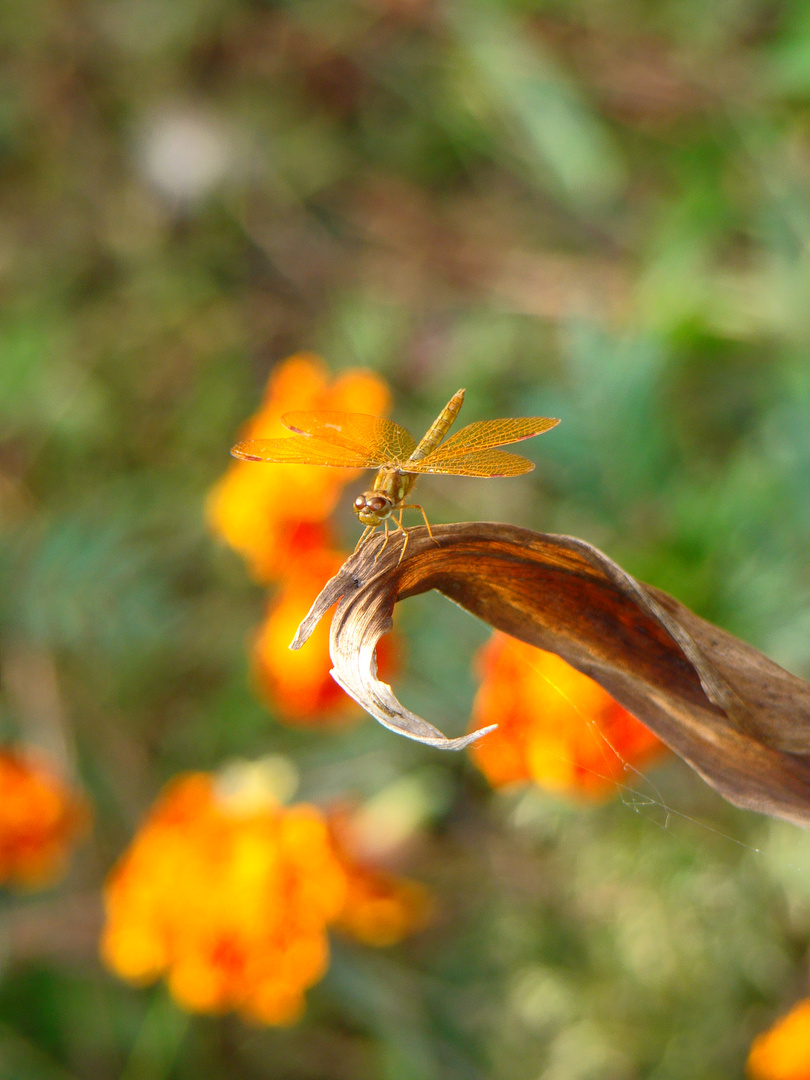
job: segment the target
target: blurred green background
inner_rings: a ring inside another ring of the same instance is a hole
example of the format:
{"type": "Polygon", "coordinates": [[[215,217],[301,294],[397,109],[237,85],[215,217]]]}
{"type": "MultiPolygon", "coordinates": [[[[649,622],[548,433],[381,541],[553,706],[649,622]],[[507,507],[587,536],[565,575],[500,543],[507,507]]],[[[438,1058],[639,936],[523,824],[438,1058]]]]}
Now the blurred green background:
{"type": "MultiPolygon", "coordinates": [[[[799,829],[733,810],[677,761],[627,785],[644,793],[585,810],[529,790],[493,795],[464,756],[437,755],[366,722],[337,736],[280,726],[250,691],[244,642],[266,604],[238,558],[206,535],[202,504],[275,361],[304,347],[320,352],[334,370],[368,365],[392,385],[396,418],[419,435],[454,390],[466,385],[465,419],[540,413],[564,422],[528,449],[539,468],[520,481],[424,480],[419,489],[432,521],[494,519],[579,536],[804,677],[810,668],[810,4],[752,0],[611,0],[5,0],[0,8],[0,609],[3,661],[0,734],[40,744],[73,766],[96,806],[96,825],[65,881],[45,895],[0,897],[0,1077],[4,1080],[289,1078],[293,1080],[728,1080],[741,1076],[749,1039],[809,988],[810,841],[799,829]],[[160,989],[133,991],[100,968],[95,945],[99,885],[164,782],[175,773],[275,751],[291,755],[302,774],[302,798],[376,794],[407,781],[430,823],[406,870],[435,890],[440,917],[421,935],[383,952],[337,942],[329,976],[311,992],[305,1021],[287,1030],[251,1029],[234,1018],[184,1018],[160,989]]],[[[399,624],[409,650],[397,687],[409,705],[451,734],[463,732],[475,687],[468,660],[488,631],[437,596],[405,603],[399,624]]],[[[358,533],[347,500],[341,521],[347,545],[358,533]]]]}

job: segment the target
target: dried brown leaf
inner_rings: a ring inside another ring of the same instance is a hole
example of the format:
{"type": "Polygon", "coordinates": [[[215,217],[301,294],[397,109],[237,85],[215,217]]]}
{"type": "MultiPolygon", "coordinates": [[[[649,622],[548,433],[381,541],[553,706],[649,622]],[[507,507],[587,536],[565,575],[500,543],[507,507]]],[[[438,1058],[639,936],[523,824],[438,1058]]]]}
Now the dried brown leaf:
{"type": "Polygon", "coordinates": [[[596,548],[575,538],[542,534],[492,522],[434,526],[432,542],[425,528],[410,529],[405,555],[400,563],[401,537],[376,537],[353,555],[327,584],[299,628],[291,648],[300,648],[324,613],[339,600],[331,626],[330,648],[336,681],[376,719],[396,732],[443,749],[461,749],[491,728],[451,740],[398,702],[390,687],[376,678],[375,647],[380,637],[391,629],[395,602],[434,588],[494,627],[528,643],[553,652],[599,683],[732,803],[805,825],[810,824],[810,686],[747,644],[702,619],[667,594],[635,580],[596,548]]]}

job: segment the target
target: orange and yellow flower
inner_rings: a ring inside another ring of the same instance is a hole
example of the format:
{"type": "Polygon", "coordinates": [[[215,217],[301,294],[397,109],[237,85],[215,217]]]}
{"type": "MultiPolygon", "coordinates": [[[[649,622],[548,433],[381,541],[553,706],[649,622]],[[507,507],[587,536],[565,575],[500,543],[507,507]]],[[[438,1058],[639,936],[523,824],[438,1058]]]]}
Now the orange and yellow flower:
{"type": "MultiPolygon", "coordinates": [[[[310,545],[306,556],[289,561],[287,576],[268,608],[267,614],[254,639],[252,650],[252,667],[259,694],[286,721],[297,724],[322,726],[324,722],[339,723],[358,712],[358,708],[331,677],[332,662],[329,653],[329,621],[321,619],[303,649],[291,652],[288,647],[301,621],[326,581],[335,574],[345,560],[346,555],[326,546],[319,548],[310,545]]],[[[383,678],[388,677],[394,665],[394,648],[388,635],[381,640],[378,650],[378,665],[383,678]]],[[[311,532],[319,528],[327,538],[325,526],[311,526],[311,532]]]]}
{"type": "Polygon", "coordinates": [[[624,775],[626,764],[641,766],[665,750],[662,742],[595,682],[573,668],[555,654],[543,651],[498,633],[481,650],[476,661],[482,680],[473,707],[471,730],[497,722],[499,728],[472,746],[473,758],[494,787],[529,780],[549,790],[597,798],[608,795],[624,775]]]}
{"type": "Polygon", "coordinates": [[[377,865],[377,860],[364,851],[361,838],[354,827],[355,813],[346,805],[333,808],[328,817],[332,840],[347,877],[346,900],[337,921],[337,927],[360,942],[377,947],[395,944],[423,927],[430,916],[432,904],[429,892],[422,884],[395,874],[377,865]]]}
{"type": "Polygon", "coordinates": [[[183,775],[169,784],[107,881],[105,892],[106,922],[100,949],[105,962],[118,976],[141,985],[165,976],[174,999],[189,1012],[237,1011],[254,1022],[273,1024],[293,1023],[303,1011],[305,991],[323,976],[328,963],[327,925],[338,924],[366,943],[389,944],[420,926],[427,905],[423,887],[368,868],[348,846],[346,820],[340,828],[312,805],[282,806],[262,762],[231,767],[217,777],[201,773],[183,775]]]}
{"type": "Polygon", "coordinates": [[[754,1040],[748,1057],[747,1070],[750,1080],[810,1080],[810,999],[803,999],[790,1012],[754,1040]]]}
{"type": "MultiPolygon", "coordinates": [[[[211,529],[244,557],[253,576],[264,584],[284,577],[289,559],[299,550],[306,532],[302,526],[325,522],[333,511],[345,485],[360,474],[355,470],[293,465],[265,465],[235,460],[208,497],[207,512],[211,529]]],[[[330,410],[380,414],[388,411],[390,395],[383,381],[373,373],[360,370],[348,371],[331,380],[323,362],[313,354],[303,353],[291,357],[273,369],[262,406],[242,432],[240,438],[271,438],[291,434],[281,423],[281,415],[292,410],[330,410]]]]}
{"type": "Polygon", "coordinates": [[[329,621],[321,620],[303,649],[292,651],[288,648],[299,624],[326,581],[337,572],[345,557],[327,547],[310,550],[306,558],[296,559],[290,564],[287,576],[269,606],[267,614],[254,639],[252,650],[252,667],[260,695],[286,719],[299,723],[319,724],[324,716],[345,713],[351,701],[330,675],[332,665],[329,653],[329,621]]]}
{"type": "MultiPolygon", "coordinates": [[[[321,622],[302,651],[290,652],[288,647],[298,625],[323,585],[346,559],[336,548],[329,520],[345,484],[356,478],[359,471],[316,466],[270,465],[235,460],[209,495],[207,510],[211,528],[244,557],[253,576],[262,583],[278,583],[280,587],[252,644],[252,667],[258,691],[272,709],[288,722],[315,725],[342,720],[358,711],[330,676],[332,666],[328,650],[329,625],[321,622]]],[[[242,438],[265,438],[289,435],[280,418],[286,412],[296,410],[321,410],[377,413],[387,412],[390,395],[383,381],[371,372],[351,370],[331,380],[323,362],[313,354],[301,353],[279,364],[271,375],[262,407],[242,432],[242,438]]],[[[386,640],[379,653],[383,670],[392,650],[386,640]]]]}
{"type": "Polygon", "coordinates": [[[52,768],[31,752],[8,748],[0,752],[0,885],[25,888],[33,888],[49,884],[63,873],[74,842],[85,829],[89,820],[89,811],[85,800],[69,788],[52,768]]]}
{"type": "Polygon", "coordinates": [[[270,794],[257,798],[255,788],[221,790],[210,774],[190,774],[177,778],[166,789],[107,882],[105,897],[107,920],[101,947],[104,960],[116,974],[137,983],[147,983],[164,974],[176,1002],[190,1011],[219,1012],[234,1009],[259,1023],[282,1024],[294,1021],[304,1008],[304,991],[322,977],[328,963],[327,925],[342,911],[346,893],[346,877],[333,850],[327,825],[319,810],[306,804],[283,808],[270,794]]]}

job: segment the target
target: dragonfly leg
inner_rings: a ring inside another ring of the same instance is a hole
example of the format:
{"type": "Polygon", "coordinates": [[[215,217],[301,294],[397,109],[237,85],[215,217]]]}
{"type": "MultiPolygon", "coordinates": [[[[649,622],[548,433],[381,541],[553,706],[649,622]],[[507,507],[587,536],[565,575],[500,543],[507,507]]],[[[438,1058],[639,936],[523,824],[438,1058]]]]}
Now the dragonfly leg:
{"type": "Polygon", "coordinates": [[[385,537],[383,543],[380,548],[375,557],[374,561],[375,565],[377,560],[387,544],[389,535],[389,521],[387,517],[383,522],[385,530],[385,537]]]}
{"type": "Polygon", "coordinates": [[[423,507],[419,504],[403,504],[402,509],[409,508],[419,509],[422,515],[431,540],[439,546],[432,533],[430,525],[423,507]]]}
{"type": "Polygon", "coordinates": [[[401,562],[406,550],[409,538],[408,530],[404,528],[402,521],[404,509],[404,506],[401,506],[399,512],[399,519],[395,523],[396,527],[404,533],[404,539],[397,565],[398,567],[401,562]]]}
{"type": "Polygon", "coordinates": [[[375,530],[376,526],[371,525],[366,527],[357,543],[355,548],[353,554],[356,554],[370,534],[375,530]]]}

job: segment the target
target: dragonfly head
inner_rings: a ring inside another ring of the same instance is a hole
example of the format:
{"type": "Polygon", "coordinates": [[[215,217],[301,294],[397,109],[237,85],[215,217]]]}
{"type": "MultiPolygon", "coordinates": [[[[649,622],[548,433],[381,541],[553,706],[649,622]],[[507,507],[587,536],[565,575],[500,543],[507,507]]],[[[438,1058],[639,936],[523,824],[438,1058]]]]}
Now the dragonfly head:
{"type": "Polygon", "coordinates": [[[367,526],[376,526],[389,516],[394,508],[394,500],[382,491],[372,490],[364,493],[356,498],[353,505],[354,511],[361,523],[367,526]]]}

